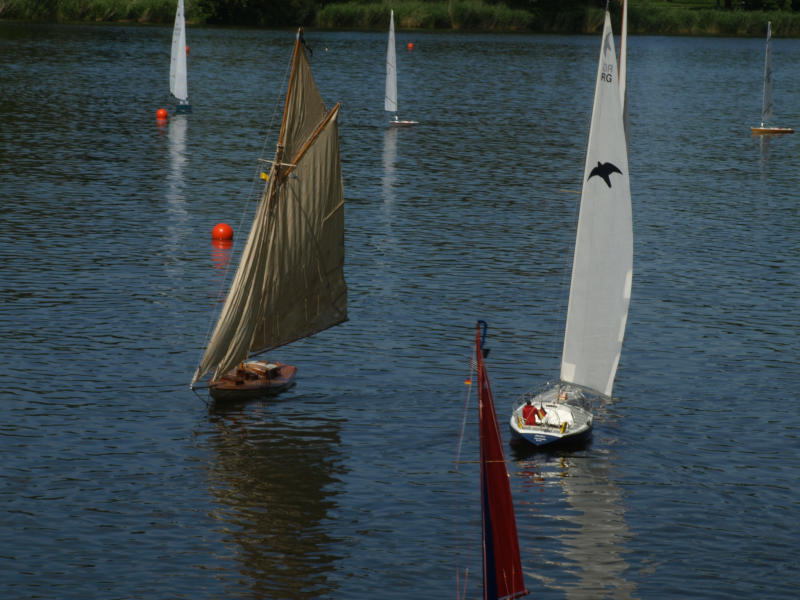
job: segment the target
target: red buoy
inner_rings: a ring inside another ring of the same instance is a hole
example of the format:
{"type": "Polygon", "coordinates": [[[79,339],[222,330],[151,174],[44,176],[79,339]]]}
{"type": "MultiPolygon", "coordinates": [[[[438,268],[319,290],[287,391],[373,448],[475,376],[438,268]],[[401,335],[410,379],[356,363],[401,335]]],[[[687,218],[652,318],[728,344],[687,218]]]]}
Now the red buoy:
{"type": "Polygon", "coordinates": [[[157,119],[162,120],[166,120],[168,116],[168,113],[166,109],[162,108],[160,108],[159,110],[158,108],[156,115],[157,119]]]}
{"type": "Polygon", "coordinates": [[[217,240],[228,240],[228,241],[233,239],[233,230],[228,224],[224,223],[220,223],[214,226],[212,233],[212,239],[217,240]]]}
{"type": "Polygon", "coordinates": [[[413,50],[414,48],[414,44],[413,42],[409,42],[407,45],[407,49],[409,50],[413,50]]]}

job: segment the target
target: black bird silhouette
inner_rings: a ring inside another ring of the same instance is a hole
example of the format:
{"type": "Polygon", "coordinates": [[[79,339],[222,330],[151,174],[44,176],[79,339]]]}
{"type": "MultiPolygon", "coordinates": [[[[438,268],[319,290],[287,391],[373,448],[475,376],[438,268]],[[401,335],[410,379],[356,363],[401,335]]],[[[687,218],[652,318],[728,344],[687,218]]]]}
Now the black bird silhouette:
{"type": "Polygon", "coordinates": [[[590,174],[587,181],[596,175],[600,177],[605,181],[609,188],[611,188],[610,175],[615,172],[622,174],[621,170],[613,164],[609,162],[605,163],[598,161],[597,166],[591,170],[590,174]]]}

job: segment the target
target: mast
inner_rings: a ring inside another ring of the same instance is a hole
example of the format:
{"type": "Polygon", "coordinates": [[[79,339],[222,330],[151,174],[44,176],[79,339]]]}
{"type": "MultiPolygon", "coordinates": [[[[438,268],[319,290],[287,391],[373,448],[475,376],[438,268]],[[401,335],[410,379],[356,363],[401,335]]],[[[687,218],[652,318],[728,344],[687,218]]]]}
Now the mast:
{"type": "Polygon", "coordinates": [[[627,63],[628,14],[628,0],[622,0],[622,16],[620,40],[619,63],[619,80],[620,98],[623,116],[623,123],[627,145],[629,145],[630,132],[629,109],[627,99],[626,79],[627,63]]]}

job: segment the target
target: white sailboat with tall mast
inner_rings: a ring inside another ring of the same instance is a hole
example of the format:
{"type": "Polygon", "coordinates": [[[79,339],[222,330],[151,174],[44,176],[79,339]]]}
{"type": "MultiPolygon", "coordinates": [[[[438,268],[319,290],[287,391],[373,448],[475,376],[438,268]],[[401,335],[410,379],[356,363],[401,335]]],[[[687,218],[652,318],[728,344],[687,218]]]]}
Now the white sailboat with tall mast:
{"type": "Polygon", "coordinates": [[[751,127],[751,133],[755,135],[772,134],[783,134],[794,133],[794,130],[790,128],[777,127],[768,125],[769,120],[774,116],[772,96],[772,79],[771,56],[770,46],[771,38],[771,22],[767,22],[767,30],[763,90],[761,124],[757,127],[751,127]]]}
{"type": "Polygon", "coordinates": [[[174,25],[171,51],[170,74],[170,92],[177,101],[176,112],[180,113],[191,112],[188,96],[187,52],[185,18],[184,13],[184,0],[178,0],[174,25]]]}
{"type": "Polygon", "coordinates": [[[606,9],[586,158],[559,381],[540,392],[525,394],[514,408],[509,422],[513,439],[523,440],[537,447],[585,437],[591,432],[593,416],[583,405],[590,396],[610,397],[620,356],[631,294],[633,249],[632,216],[628,169],[628,156],[616,57],[609,13],[606,9]]]}
{"type": "Polygon", "coordinates": [[[282,391],[294,383],[296,367],[273,361],[253,360],[255,356],[317,333],[347,320],[347,289],[344,278],[344,200],[337,125],[340,103],[327,110],[312,76],[301,29],[297,36],[276,153],[264,188],[240,262],[216,325],[192,381],[193,390],[199,380],[210,373],[209,390],[214,399],[237,399],[282,391]]]}
{"type": "Polygon", "coordinates": [[[385,111],[391,113],[390,126],[395,127],[406,127],[418,124],[417,121],[399,119],[398,115],[397,78],[395,36],[393,10],[391,10],[386,63],[385,102],[385,111]]]}

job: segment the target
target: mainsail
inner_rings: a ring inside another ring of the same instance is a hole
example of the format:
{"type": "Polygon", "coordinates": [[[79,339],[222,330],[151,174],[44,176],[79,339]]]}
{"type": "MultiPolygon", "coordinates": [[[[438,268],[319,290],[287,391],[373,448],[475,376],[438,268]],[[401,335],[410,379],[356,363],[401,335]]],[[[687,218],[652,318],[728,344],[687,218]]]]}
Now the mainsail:
{"type": "Polygon", "coordinates": [[[185,23],[184,14],[184,4],[183,0],[178,0],[173,33],[170,69],[170,91],[175,98],[182,102],[186,102],[188,98],[186,43],[185,23]]]}
{"type": "Polygon", "coordinates": [[[397,112],[397,80],[396,61],[395,38],[393,10],[390,13],[390,23],[387,52],[386,65],[385,100],[385,111],[390,112],[397,112]]]}
{"type": "Polygon", "coordinates": [[[766,124],[773,116],[772,87],[772,80],[771,57],[770,47],[771,35],[771,22],[768,22],[767,31],[765,59],[765,66],[763,90],[763,97],[761,121],[762,125],[766,124]]]}
{"type": "Polygon", "coordinates": [[[480,468],[483,538],[484,599],[491,600],[516,598],[528,594],[523,577],[513,503],[492,394],[481,348],[480,322],[476,328],[476,351],[479,395],[480,468]]]}
{"type": "Polygon", "coordinates": [[[588,144],[574,257],[561,369],[561,380],[584,386],[605,395],[611,395],[626,325],[631,290],[633,251],[632,217],[626,142],[618,83],[617,64],[609,15],[606,11],[588,144]]]}
{"type": "Polygon", "coordinates": [[[343,275],[344,253],[344,200],[338,142],[338,104],[327,112],[312,76],[301,33],[298,33],[276,155],[235,276],[218,321],[192,383],[213,369],[215,379],[251,355],[263,352],[322,331],[347,319],[347,290],[343,275]]]}

